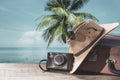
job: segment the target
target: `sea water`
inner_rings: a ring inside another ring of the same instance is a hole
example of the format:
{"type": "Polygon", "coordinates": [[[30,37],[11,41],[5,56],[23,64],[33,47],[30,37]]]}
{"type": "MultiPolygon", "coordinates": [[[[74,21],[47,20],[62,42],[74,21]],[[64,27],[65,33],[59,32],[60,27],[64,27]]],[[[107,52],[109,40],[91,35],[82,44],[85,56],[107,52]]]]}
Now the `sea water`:
{"type": "Polygon", "coordinates": [[[52,47],[48,48],[36,47],[0,47],[0,63],[38,63],[40,60],[48,58],[47,57],[47,53],[50,52],[67,52],[67,48],[65,47],[60,48],[62,47],[52,47]]]}

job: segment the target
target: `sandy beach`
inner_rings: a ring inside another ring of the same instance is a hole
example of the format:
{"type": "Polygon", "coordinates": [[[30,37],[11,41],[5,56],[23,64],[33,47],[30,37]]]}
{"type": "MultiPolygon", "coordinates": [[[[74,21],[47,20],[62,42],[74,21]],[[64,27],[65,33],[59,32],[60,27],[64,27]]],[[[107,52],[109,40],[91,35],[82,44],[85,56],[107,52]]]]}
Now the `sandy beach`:
{"type": "Polygon", "coordinates": [[[120,77],[119,76],[103,75],[81,75],[71,74],[64,72],[55,72],[57,73],[53,72],[45,72],[41,71],[38,65],[39,64],[31,64],[15,63],[0,63],[0,80],[120,80],[120,77]]]}

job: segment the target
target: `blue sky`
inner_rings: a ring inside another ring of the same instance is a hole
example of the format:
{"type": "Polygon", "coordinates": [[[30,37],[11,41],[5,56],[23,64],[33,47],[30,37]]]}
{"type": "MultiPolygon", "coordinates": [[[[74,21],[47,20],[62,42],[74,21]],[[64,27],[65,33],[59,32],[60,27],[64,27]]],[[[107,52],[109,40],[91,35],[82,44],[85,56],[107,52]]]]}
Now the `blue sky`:
{"type": "MultiPolygon", "coordinates": [[[[42,15],[49,14],[49,12],[45,11],[44,10],[45,5],[48,0],[0,0],[0,45],[1,47],[5,47],[24,46],[33,46],[37,47],[38,46],[42,47],[46,47],[47,44],[44,41],[41,36],[42,32],[41,31],[37,32],[36,33],[35,29],[38,23],[35,19],[42,15]]],[[[120,4],[119,6],[120,0],[90,0],[80,11],[84,12],[88,12],[96,16],[100,21],[99,23],[107,23],[116,22],[120,22],[120,4]]],[[[120,33],[119,32],[120,28],[119,27],[113,31],[111,32],[119,35],[120,33]]],[[[59,44],[56,40],[52,45],[52,46],[56,46],[59,44]]],[[[65,45],[61,45],[59,46],[63,46],[65,45]]]]}

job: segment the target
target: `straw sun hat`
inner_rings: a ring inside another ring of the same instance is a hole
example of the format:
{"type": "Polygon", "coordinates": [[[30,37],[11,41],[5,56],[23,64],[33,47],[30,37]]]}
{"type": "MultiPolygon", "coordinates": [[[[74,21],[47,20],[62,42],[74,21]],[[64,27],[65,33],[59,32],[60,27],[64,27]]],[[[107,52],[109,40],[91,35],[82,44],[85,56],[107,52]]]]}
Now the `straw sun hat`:
{"type": "Polygon", "coordinates": [[[89,53],[90,51],[98,42],[102,38],[108,33],[114,29],[119,25],[119,23],[115,23],[105,24],[100,25],[91,20],[86,20],[88,21],[85,21],[79,24],[75,27],[73,28],[72,33],[73,34],[68,35],[68,39],[67,39],[69,46],[68,52],[74,54],[74,61],[72,71],[71,69],[70,73],[74,73],[78,68],[89,53]]]}

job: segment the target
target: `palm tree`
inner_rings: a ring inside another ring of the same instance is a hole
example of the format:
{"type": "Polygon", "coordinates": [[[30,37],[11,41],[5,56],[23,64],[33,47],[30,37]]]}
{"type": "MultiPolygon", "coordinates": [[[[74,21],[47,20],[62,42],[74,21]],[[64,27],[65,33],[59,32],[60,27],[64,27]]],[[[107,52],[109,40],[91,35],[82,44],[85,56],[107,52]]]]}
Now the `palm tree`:
{"type": "Polygon", "coordinates": [[[89,0],[52,0],[48,1],[46,5],[45,10],[49,11],[53,12],[52,13],[48,15],[44,15],[41,17],[40,18],[41,20],[37,28],[37,30],[42,29],[44,30],[43,36],[44,40],[48,42],[48,46],[55,40],[53,39],[58,39],[58,41],[64,43],[62,42],[66,42],[65,39],[66,35],[67,37],[67,32],[73,28],[73,26],[85,20],[86,19],[92,19],[96,21],[98,21],[98,19],[96,17],[89,13],[83,12],[77,12],[77,10],[82,8],[89,0]]]}

